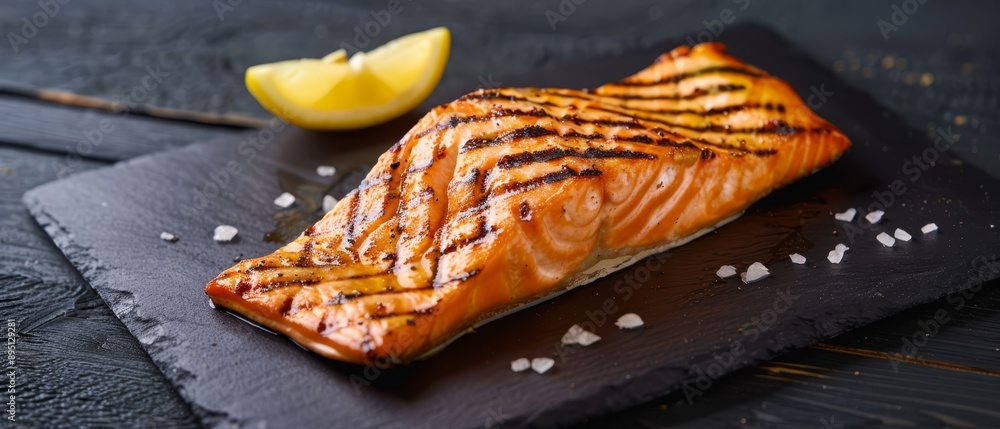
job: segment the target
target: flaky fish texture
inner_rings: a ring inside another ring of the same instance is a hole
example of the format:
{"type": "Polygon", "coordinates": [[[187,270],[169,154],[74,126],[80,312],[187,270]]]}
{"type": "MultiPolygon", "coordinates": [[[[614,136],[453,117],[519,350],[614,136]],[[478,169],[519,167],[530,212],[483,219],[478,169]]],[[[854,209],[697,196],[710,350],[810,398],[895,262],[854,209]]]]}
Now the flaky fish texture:
{"type": "Polygon", "coordinates": [[[512,88],[480,90],[432,110],[381,157],[361,185],[294,241],[267,256],[245,260],[221,273],[205,287],[213,302],[244,315],[329,358],[363,364],[381,361],[404,363],[428,354],[481,321],[544,297],[587,282],[716,227],[767,194],[834,161],[851,145],[843,133],[811,111],[787,83],[726,54],[721,43],[677,48],[634,76],[591,90],[512,88]]]}

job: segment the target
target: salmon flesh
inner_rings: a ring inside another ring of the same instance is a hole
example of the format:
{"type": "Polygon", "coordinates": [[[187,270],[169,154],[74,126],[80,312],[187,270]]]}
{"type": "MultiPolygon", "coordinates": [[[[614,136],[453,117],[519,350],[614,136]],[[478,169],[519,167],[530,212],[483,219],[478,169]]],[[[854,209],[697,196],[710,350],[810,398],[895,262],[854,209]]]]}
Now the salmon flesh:
{"type": "Polygon", "coordinates": [[[480,322],[573,287],[585,284],[649,255],[682,243],[739,214],[761,197],[834,161],[851,145],[843,133],[814,113],[787,83],[728,55],[719,43],[676,48],[636,75],[592,90],[521,88],[483,89],[433,109],[381,157],[361,185],[294,241],[267,256],[245,260],[221,273],[205,287],[212,301],[279,332],[327,358],[362,364],[377,362],[405,363],[433,352],[480,322]]]}

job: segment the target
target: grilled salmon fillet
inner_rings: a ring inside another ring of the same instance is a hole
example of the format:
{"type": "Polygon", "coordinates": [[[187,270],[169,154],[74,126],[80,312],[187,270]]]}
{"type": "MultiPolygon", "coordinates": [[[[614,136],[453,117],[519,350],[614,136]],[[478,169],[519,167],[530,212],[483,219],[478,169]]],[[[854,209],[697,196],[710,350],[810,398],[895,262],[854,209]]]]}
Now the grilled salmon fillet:
{"type": "Polygon", "coordinates": [[[851,145],[843,133],[811,111],[787,83],[726,54],[722,44],[678,48],[658,58],[653,65],[621,81],[590,90],[514,88],[480,90],[432,110],[382,156],[362,184],[296,240],[267,256],[245,260],[221,273],[205,287],[212,301],[284,334],[325,357],[354,363],[407,362],[430,353],[476,324],[530,302],[585,283],[711,230],[775,189],[831,163],[851,145]]]}

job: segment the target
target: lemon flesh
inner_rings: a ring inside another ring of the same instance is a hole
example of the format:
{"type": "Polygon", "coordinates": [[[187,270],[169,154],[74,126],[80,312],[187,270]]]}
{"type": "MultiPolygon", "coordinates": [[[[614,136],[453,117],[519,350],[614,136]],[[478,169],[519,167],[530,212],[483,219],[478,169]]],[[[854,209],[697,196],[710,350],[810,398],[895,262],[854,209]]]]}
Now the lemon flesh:
{"type": "Polygon", "coordinates": [[[368,127],[389,121],[413,109],[429,96],[439,81],[447,62],[450,46],[450,34],[447,28],[439,27],[398,38],[368,53],[360,52],[348,58],[344,49],[334,52],[321,59],[299,59],[254,66],[247,69],[245,79],[247,88],[265,109],[286,122],[305,128],[327,130],[350,130],[368,127]]]}

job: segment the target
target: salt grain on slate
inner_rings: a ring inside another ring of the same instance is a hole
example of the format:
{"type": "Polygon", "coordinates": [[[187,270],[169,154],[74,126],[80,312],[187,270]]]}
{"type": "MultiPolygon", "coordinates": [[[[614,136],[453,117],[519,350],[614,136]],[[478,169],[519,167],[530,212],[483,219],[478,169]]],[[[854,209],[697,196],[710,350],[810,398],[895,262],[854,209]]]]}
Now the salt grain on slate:
{"type": "Polygon", "coordinates": [[[585,330],[577,324],[571,326],[561,339],[561,343],[564,345],[570,345],[577,344],[583,346],[588,346],[600,340],[601,338],[595,334],[585,330]]]}
{"type": "Polygon", "coordinates": [[[226,242],[230,241],[237,235],[238,231],[235,227],[227,225],[220,225],[215,228],[214,233],[213,239],[218,242],[226,242]]]}
{"type": "Polygon", "coordinates": [[[937,224],[933,223],[929,223],[921,228],[922,233],[925,234],[938,230],[937,224]]]}
{"type": "Polygon", "coordinates": [[[330,211],[334,208],[338,201],[337,199],[329,195],[324,195],[322,203],[322,209],[324,213],[328,213],[330,211]]]}
{"type": "Polygon", "coordinates": [[[847,222],[853,222],[857,212],[855,208],[850,208],[845,211],[841,213],[836,213],[834,216],[836,220],[847,222]]]}
{"type": "Polygon", "coordinates": [[[737,271],[734,266],[728,265],[724,265],[717,270],[717,276],[721,278],[726,278],[731,277],[737,274],[737,271]]]}
{"type": "Polygon", "coordinates": [[[285,192],[280,195],[274,200],[274,204],[282,208],[287,208],[293,204],[296,200],[295,196],[287,192],[285,192]]]}
{"type": "Polygon", "coordinates": [[[326,165],[316,166],[316,173],[320,176],[325,177],[329,177],[335,175],[336,171],[336,167],[326,165]]]}
{"type": "Polygon", "coordinates": [[[172,234],[167,232],[161,232],[160,237],[162,240],[170,242],[176,242],[180,239],[179,238],[172,234]]]}
{"type": "Polygon", "coordinates": [[[634,329],[643,326],[644,324],[643,320],[637,314],[633,313],[627,313],[618,318],[615,324],[619,329],[634,329]]]}
{"type": "Polygon", "coordinates": [[[524,358],[520,358],[511,362],[511,370],[515,372],[522,372],[530,368],[531,368],[531,363],[528,359],[524,358]]]}
{"type": "Polygon", "coordinates": [[[531,367],[536,373],[542,374],[546,372],[554,366],[554,360],[550,358],[534,358],[531,362],[531,367]]]}
{"type": "Polygon", "coordinates": [[[834,250],[830,251],[828,255],[828,259],[831,263],[838,264],[841,262],[846,252],[850,248],[845,245],[841,244],[837,244],[834,250]]]}
{"type": "Polygon", "coordinates": [[[741,278],[743,282],[747,284],[760,280],[769,276],[769,271],[766,266],[759,262],[755,262],[749,266],[746,272],[741,273],[741,278]]]}
{"type": "Polygon", "coordinates": [[[907,242],[911,240],[912,236],[904,230],[897,228],[894,233],[894,238],[895,238],[901,241],[907,242]]]}
{"type": "Polygon", "coordinates": [[[878,234],[876,238],[882,244],[886,247],[893,247],[895,243],[895,239],[891,236],[884,232],[878,234]]]}
{"type": "Polygon", "coordinates": [[[876,210],[866,214],[865,219],[871,224],[875,224],[879,222],[882,218],[885,212],[881,210],[876,210]]]}
{"type": "Polygon", "coordinates": [[[806,258],[802,255],[801,255],[797,253],[789,255],[791,262],[795,264],[805,264],[806,262],[806,258]]]}

